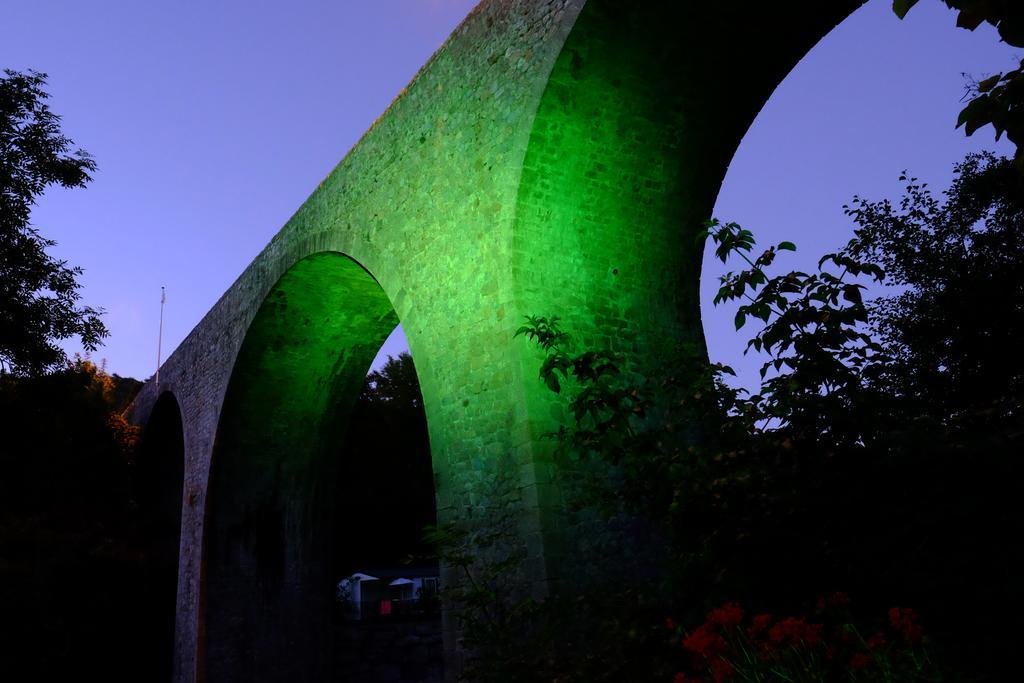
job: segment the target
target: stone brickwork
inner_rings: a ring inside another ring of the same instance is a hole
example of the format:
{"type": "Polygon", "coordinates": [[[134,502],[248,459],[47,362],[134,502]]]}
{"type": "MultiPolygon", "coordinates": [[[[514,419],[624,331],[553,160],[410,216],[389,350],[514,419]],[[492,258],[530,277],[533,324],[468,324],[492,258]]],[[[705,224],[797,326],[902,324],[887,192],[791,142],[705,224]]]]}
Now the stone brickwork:
{"type": "MultiPolygon", "coordinates": [[[[174,352],[134,402],[134,420],[145,423],[159,395],[169,390],[181,405],[185,463],[175,660],[176,681],[323,680],[324,665],[312,650],[288,661],[293,645],[315,641],[294,606],[303,606],[322,510],[310,501],[331,498],[316,486],[331,465],[317,457],[327,441],[344,438],[344,421],[324,416],[352,399],[352,378],[366,370],[383,330],[400,319],[416,362],[428,418],[440,521],[459,519],[475,505],[474,486],[499,459],[511,463],[519,484],[514,504],[528,558],[521,571],[539,595],[558,574],[560,525],[557,473],[539,436],[563,417],[557,399],[538,383],[539,351],[512,335],[526,315],[560,315],[579,343],[626,351],[638,372],[667,356],[679,340],[703,345],[697,296],[701,250],[692,237],[709,214],[732,152],[757,112],[799,57],[858,4],[858,0],[780,3],[583,0],[487,0],[479,5],[174,352]],[[259,595],[267,623],[254,626],[246,597],[259,595]]],[[[453,624],[446,623],[446,647],[454,654],[453,624]]]]}

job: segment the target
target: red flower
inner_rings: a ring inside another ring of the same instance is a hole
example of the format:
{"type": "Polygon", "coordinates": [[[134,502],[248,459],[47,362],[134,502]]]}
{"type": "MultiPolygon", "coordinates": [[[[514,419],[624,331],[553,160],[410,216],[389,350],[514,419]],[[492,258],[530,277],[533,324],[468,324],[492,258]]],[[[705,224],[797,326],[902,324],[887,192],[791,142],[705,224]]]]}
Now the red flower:
{"type": "Polygon", "coordinates": [[[769,632],[769,639],[775,643],[796,645],[803,644],[812,646],[820,642],[822,625],[818,624],[808,624],[804,618],[787,618],[772,626],[769,632]]]}
{"type": "Polygon", "coordinates": [[[768,630],[772,620],[772,615],[768,614],[760,614],[754,616],[751,621],[751,624],[748,630],[748,637],[752,639],[768,630]]]}
{"type": "Polygon", "coordinates": [[[850,603],[850,597],[844,592],[835,592],[829,597],[828,604],[832,607],[847,607],[850,603]]]}
{"type": "Polygon", "coordinates": [[[817,600],[816,607],[817,611],[824,611],[828,608],[836,608],[845,607],[850,604],[850,598],[845,592],[835,592],[826,598],[822,597],[817,600]]]}
{"type": "Polygon", "coordinates": [[[686,675],[682,671],[675,674],[673,679],[673,683],[688,683],[688,680],[691,681],[694,679],[687,679],[686,675]]]}
{"type": "Polygon", "coordinates": [[[712,676],[715,683],[721,683],[733,677],[735,671],[732,665],[726,660],[720,658],[715,660],[711,664],[712,676]]]}
{"type": "Polygon", "coordinates": [[[667,617],[665,620],[666,629],[674,631],[676,627],[676,623],[674,621],[671,617],[667,617]]]}
{"type": "Polygon", "coordinates": [[[867,647],[871,650],[886,646],[886,639],[882,633],[876,633],[869,638],[866,642],[867,647]]]}
{"type": "Polygon", "coordinates": [[[707,616],[707,622],[727,628],[738,626],[741,622],[743,617],[743,611],[737,603],[729,603],[711,611],[707,616]]]}
{"type": "Polygon", "coordinates": [[[865,668],[871,664],[873,660],[871,655],[864,653],[858,653],[853,655],[850,661],[850,668],[853,670],[860,670],[865,668]]]}
{"type": "Polygon", "coordinates": [[[685,636],[682,642],[684,648],[698,655],[711,658],[724,652],[727,648],[727,644],[724,638],[716,632],[710,624],[704,624],[685,636]]]}
{"type": "Polygon", "coordinates": [[[917,622],[918,616],[913,609],[895,607],[890,609],[888,613],[890,625],[905,639],[911,642],[916,642],[922,639],[923,633],[923,629],[917,622]]]}

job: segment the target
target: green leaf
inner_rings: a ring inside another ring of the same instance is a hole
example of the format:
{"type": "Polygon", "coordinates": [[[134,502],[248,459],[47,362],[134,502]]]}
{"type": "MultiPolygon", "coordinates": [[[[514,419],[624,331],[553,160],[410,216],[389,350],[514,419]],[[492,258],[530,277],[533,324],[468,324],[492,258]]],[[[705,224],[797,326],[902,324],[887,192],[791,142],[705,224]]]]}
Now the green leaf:
{"type": "Polygon", "coordinates": [[[735,319],[735,326],[738,331],[745,323],[745,313],[741,310],[736,313],[735,319]]]}
{"type": "Polygon", "coordinates": [[[902,20],[913,6],[917,3],[917,0],[893,0],[893,12],[902,20]]]}
{"type": "Polygon", "coordinates": [[[784,241],[779,243],[777,247],[779,250],[783,250],[796,251],[796,245],[792,242],[788,241],[784,241]]]}
{"type": "Polygon", "coordinates": [[[552,373],[544,377],[544,381],[547,387],[552,391],[556,393],[560,393],[560,383],[556,375],[552,373]]]}

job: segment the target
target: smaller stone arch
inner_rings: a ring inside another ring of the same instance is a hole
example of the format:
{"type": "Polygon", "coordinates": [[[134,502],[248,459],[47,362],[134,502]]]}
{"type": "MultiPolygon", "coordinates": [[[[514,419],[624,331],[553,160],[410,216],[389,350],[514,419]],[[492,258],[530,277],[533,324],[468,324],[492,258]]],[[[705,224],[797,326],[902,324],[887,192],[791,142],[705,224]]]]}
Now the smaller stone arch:
{"type": "Polygon", "coordinates": [[[337,251],[323,251],[304,257],[291,266],[268,293],[247,330],[229,380],[214,443],[205,514],[200,627],[204,644],[199,675],[207,680],[328,680],[331,671],[332,525],[339,444],[344,441],[349,415],[375,354],[399,320],[390,299],[373,276],[354,259],[337,251]]]}
{"type": "Polygon", "coordinates": [[[152,681],[171,681],[175,642],[185,463],[185,438],[181,408],[173,392],[165,390],[158,397],[142,432],[135,458],[132,486],[134,498],[138,506],[140,523],[140,535],[144,546],[147,613],[154,615],[150,635],[152,668],[146,674],[152,681]]]}

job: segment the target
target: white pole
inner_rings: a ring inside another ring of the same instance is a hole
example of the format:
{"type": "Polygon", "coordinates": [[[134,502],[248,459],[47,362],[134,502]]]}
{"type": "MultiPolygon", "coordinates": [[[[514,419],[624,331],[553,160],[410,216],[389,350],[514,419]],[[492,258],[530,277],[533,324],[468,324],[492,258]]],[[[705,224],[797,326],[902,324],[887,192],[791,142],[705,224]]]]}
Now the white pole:
{"type": "Polygon", "coordinates": [[[155,377],[156,384],[159,385],[159,373],[161,362],[162,327],[164,305],[166,300],[165,287],[161,286],[160,318],[158,339],[157,362],[155,377]]]}

